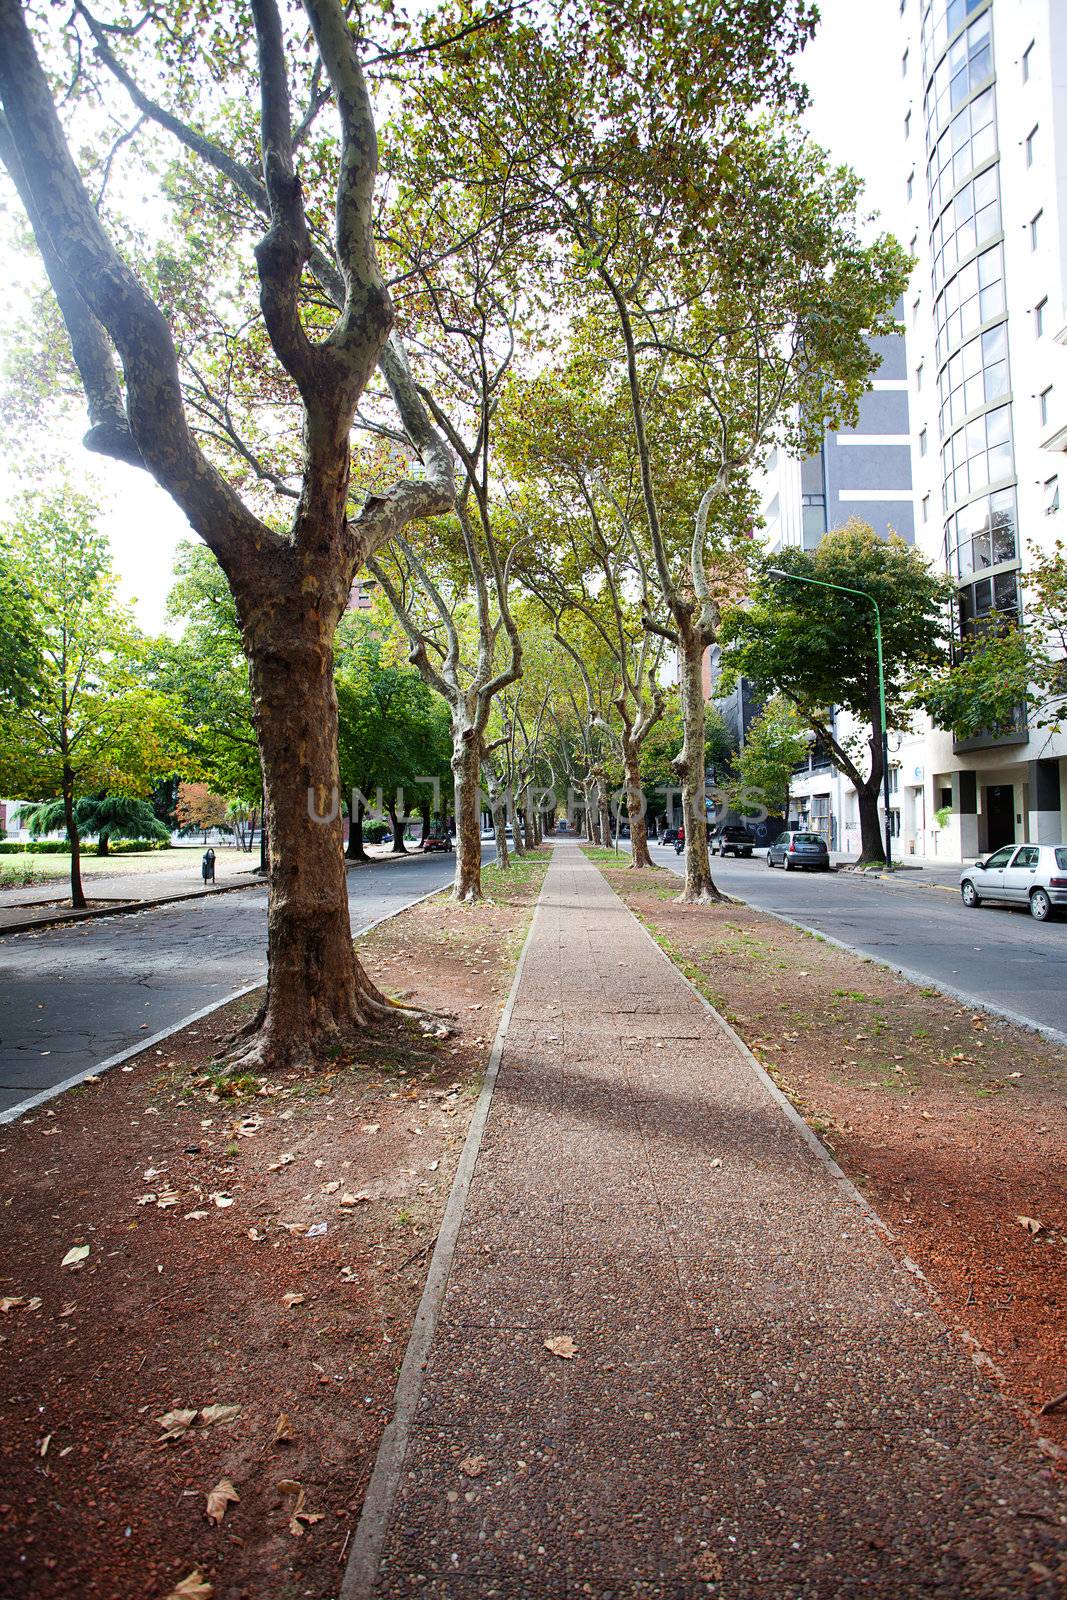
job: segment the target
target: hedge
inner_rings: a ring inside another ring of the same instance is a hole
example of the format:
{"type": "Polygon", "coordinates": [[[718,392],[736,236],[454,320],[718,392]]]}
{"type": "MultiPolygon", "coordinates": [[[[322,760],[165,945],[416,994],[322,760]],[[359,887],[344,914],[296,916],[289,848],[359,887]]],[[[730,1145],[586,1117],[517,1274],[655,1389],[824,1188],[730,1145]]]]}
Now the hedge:
{"type": "MultiPolygon", "coordinates": [[[[19,855],[70,854],[70,846],[66,840],[46,840],[24,842],[0,840],[0,854],[19,855]]],[[[110,841],[107,854],[111,855],[171,849],[170,841],[115,839],[110,841]]],[[[82,853],[87,856],[98,855],[96,845],[83,844],[82,853]]]]}

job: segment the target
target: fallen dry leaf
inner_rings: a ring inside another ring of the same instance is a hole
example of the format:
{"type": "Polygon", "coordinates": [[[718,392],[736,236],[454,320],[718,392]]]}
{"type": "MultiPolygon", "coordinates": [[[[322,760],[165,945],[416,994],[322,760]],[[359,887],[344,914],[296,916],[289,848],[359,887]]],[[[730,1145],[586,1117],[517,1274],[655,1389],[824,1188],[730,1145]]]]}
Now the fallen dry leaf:
{"type": "Polygon", "coordinates": [[[138,1206],[144,1206],[157,1203],[157,1196],[155,1192],[149,1192],[140,1196],[137,1202],[138,1206]]]}
{"type": "Polygon", "coordinates": [[[154,1419],[165,1430],[159,1439],[160,1443],[170,1440],[177,1440],[183,1437],[195,1420],[197,1415],[197,1408],[172,1410],[154,1419]]]}
{"type": "Polygon", "coordinates": [[[205,1210],[195,1210],[188,1213],[184,1214],[183,1220],[201,1220],[207,1218],[210,1214],[205,1210]]]}
{"type": "Polygon", "coordinates": [[[371,1196],[365,1191],[360,1191],[354,1194],[347,1192],[342,1195],[338,1203],[342,1207],[350,1207],[365,1203],[369,1203],[371,1196]]]}
{"type": "Polygon", "coordinates": [[[86,1244],[72,1247],[61,1260],[61,1267],[80,1265],[90,1254],[90,1246],[86,1244]]]}
{"type": "Polygon", "coordinates": [[[282,1304],[288,1309],[290,1309],[305,1302],[306,1297],[303,1293],[295,1292],[288,1292],[282,1296],[282,1304]]]}
{"type": "Polygon", "coordinates": [[[224,1478],[206,1495],[206,1515],[209,1520],[217,1525],[222,1523],[228,1504],[239,1503],[239,1497],[230,1481],[224,1478]]]}
{"type": "Polygon", "coordinates": [[[322,1192],[329,1194],[336,1193],[341,1186],[339,1181],[333,1180],[322,1185],[322,1192]]]}
{"type": "Polygon", "coordinates": [[[8,1314],[11,1310],[28,1305],[28,1301],[27,1297],[19,1296],[6,1296],[0,1298],[0,1313],[8,1314]]]}
{"type": "Polygon", "coordinates": [[[241,1406],[237,1404],[213,1404],[202,1409],[200,1413],[201,1421],[205,1426],[224,1423],[231,1421],[240,1413],[241,1406]]]}
{"type": "Polygon", "coordinates": [[[286,1152],[281,1155],[278,1160],[268,1165],[268,1171],[276,1171],[289,1164],[295,1160],[295,1156],[291,1153],[286,1152]]]}
{"type": "Polygon", "coordinates": [[[157,1209],[164,1209],[175,1206],[179,1203],[180,1197],[180,1193],[173,1191],[159,1194],[157,1200],[157,1209]]]}
{"type": "Polygon", "coordinates": [[[472,1455],[463,1459],[459,1464],[459,1470],[467,1476],[473,1478],[483,1476],[488,1464],[486,1458],[480,1455],[472,1455]]]}
{"type": "Polygon", "coordinates": [[[215,1593],[213,1585],[203,1577],[200,1569],[194,1569],[187,1577],[177,1584],[165,1600],[211,1600],[215,1593]]]}
{"type": "Polygon", "coordinates": [[[278,1488],[282,1493],[295,1493],[296,1500],[289,1518],[289,1531],[295,1537],[301,1537],[304,1532],[303,1523],[311,1525],[323,1519],[323,1514],[308,1513],[303,1510],[306,1494],[304,1487],[295,1480],[287,1479],[279,1481],[278,1488]]]}
{"type": "Polygon", "coordinates": [[[374,1134],[380,1132],[380,1124],[376,1123],[369,1123],[361,1126],[360,1131],[366,1134],[374,1134]]]}
{"type": "Polygon", "coordinates": [[[233,1197],[224,1192],[213,1192],[209,1197],[217,1207],[222,1208],[228,1207],[234,1203],[233,1197]]]}
{"type": "Polygon", "coordinates": [[[285,1413],[280,1413],[276,1423],[272,1443],[277,1444],[294,1442],[295,1434],[289,1416],[285,1413]]]}
{"type": "Polygon", "coordinates": [[[1044,1224],[1040,1221],[1034,1218],[1026,1216],[1019,1216],[1015,1219],[1024,1229],[1033,1236],[1035,1236],[1044,1230],[1044,1224]]]}
{"type": "Polygon", "coordinates": [[[544,1341],[544,1347],[559,1358],[569,1360],[577,1354],[577,1347],[570,1335],[553,1336],[544,1341]]]}

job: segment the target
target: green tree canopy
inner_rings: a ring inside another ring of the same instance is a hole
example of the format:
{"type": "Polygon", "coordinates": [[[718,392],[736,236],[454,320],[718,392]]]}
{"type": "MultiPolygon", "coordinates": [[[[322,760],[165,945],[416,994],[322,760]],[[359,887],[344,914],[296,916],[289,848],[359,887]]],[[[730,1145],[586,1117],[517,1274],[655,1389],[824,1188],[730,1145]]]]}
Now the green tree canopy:
{"type": "Polygon", "coordinates": [[[948,578],[934,572],[920,552],[895,535],[883,540],[870,526],[852,518],[843,527],[826,534],[815,551],[792,548],[775,555],[773,565],[788,576],[772,577],[770,560],[762,564],[748,605],[732,607],[723,617],[723,664],[728,676],[745,675],[760,694],[782,693],[796,708],[804,723],[823,738],[833,762],[855,785],[859,799],[863,860],[885,859],[878,824],[877,798],[883,775],[878,669],[873,609],[865,594],[876,601],[881,615],[888,725],[904,727],[914,706],[914,679],[946,660],[946,602],[953,589],[948,578]],[[834,708],[848,712],[869,732],[851,741],[836,736],[831,713],[834,708]],[[840,587],[825,588],[788,580],[790,575],[840,587]],[[863,592],[859,596],[841,592],[841,587],[863,592]]]}
{"type": "Polygon", "coordinates": [[[22,698],[0,709],[0,791],[19,799],[63,799],[67,834],[72,846],[71,887],[74,906],[84,905],[75,806],[77,799],[100,792],[144,796],[158,777],[174,769],[186,736],[177,700],[152,681],[150,643],[136,630],[130,610],[118,600],[106,539],[95,529],[96,509],[87,498],[61,486],[48,494],[25,500],[8,535],[18,566],[26,575],[43,641],[38,678],[22,698]]]}

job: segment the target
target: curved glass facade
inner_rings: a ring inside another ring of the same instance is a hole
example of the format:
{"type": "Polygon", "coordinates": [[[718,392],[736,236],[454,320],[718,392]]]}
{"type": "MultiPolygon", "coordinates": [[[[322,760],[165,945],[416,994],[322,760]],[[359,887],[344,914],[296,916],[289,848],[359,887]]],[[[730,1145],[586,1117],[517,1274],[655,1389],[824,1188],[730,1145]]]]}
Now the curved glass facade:
{"type": "Polygon", "coordinates": [[[933,305],[936,334],[946,566],[959,585],[959,625],[965,633],[983,616],[1017,608],[1018,536],[996,119],[991,0],[929,0],[923,9],[922,38],[933,305]]]}
{"type": "Polygon", "coordinates": [[[933,259],[933,286],[935,294],[947,276],[954,272],[958,263],[1001,232],[1001,217],[997,165],[993,164],[958,190],[935,221],[931,230],[931,247],[933,259]]]}
{"type": "Polygon", "coordinates": [[[954,115],[949,125],[937,140],[928,158],[927,175],[931,217],[938,216],[953,193],[968,177],[996,154],[996,134],[994,90],[991,85],[954,115]]]}
{"type": "Polygon", "coordinates": [[[934,4],[928,2],[924,8],[921,36],[925,71],[928,67],[928,63],[942,53],[948,41],[972,14],[977,11],[985,4],[987,0],[937,0],[934,4]]]}
{"type": "Polygon", "coordinates": [[[930,75],[924,98],[924,115],[928,150],[932,147],[941,131],[949,126],[955,113],[977,91],[992,81],[993,64],[990,14],[988,10],[975,19],[954,41],[938,62],[930,75]]]}

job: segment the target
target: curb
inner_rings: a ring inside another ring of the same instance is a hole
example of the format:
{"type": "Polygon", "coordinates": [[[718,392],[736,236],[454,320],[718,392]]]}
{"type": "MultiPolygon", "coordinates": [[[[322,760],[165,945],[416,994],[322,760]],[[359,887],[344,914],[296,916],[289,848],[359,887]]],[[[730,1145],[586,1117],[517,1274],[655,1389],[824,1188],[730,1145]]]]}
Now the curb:
{"type": "MultiPolygon", "coordinates": [[[[131,914],[161,906],[210,897],[239,890],[264,887],[270,881],[265,873],[250,882],[219,885],[210,890],[193,890],[163,897],[138,900],[118,901],[102,907],[68,911],[24,923],[0,924],[0,936],[90,920],[113,915],[131,914]]],[[[384,865],[421,856],[421,852],[408,851],[403,855],[390,853],[381,857],[369,857],[365,860],[345,860],[346,872],[359,868],[384,865]]]]}
{"type": "MultiPolygon", "coordinates": [[[[801,1137],[837,1187],[854,1205],[887,1246],[891,1243],[900,1249],[900,1263],[908,1274],[919,1282],[946,1331],[958,1339],[975,1367],[993,1376],[1000,1385],[1004,1379],[1003,1370],[969,1329],[953,1327],[941,1312],[943,1298],[920,1267],[907,1253],[905,1243],[875,1209],[841,1167],[783,1090],[777,1085],[741,1037],[667,954],[642,919],[633,912],[605,878],[608,888],[639,925],[661,958],[687,986],[718,1028],[740,1053],[766,1091],[801,1137]]],[[[999,1396],[1033,1436],[1035,1446],[1046,1459],[1064,1460],[1067,1452],[1041,1433],[1039,1420],[1024,1403],[1001,1391],[999,1396]]]]}
{"type": "Polygon", "coordinates": [[[539,894],[500,1019],[483,1082],[440,1225],[425,1284],[397,1382],[393,1415],[383,1434],[365,1495],[339,1594],[339,1600],[371,1600],[376,1588],[382,1552],[400,1483],[414,1416],[421,1395],[426,1361],[436,1328],[478,1155],[487,1121],[509,1024],[540,910],[541,898],[539,894]]]}
{"type": "MultiPolygon", "coordinates": [[[[790,916],[750,902],[737,895],[721,891],[731,903],[744,906],[758,915],[765,915],[835,947],[861,960],[879,965],[921,988],[931,989],[966,1006],[973,1011],[981,1011],[1037,1035],[1062,1048],[1067,1048],[1067,1033],[1050,1025],[1041,1023],[935,978],[901,965],[816,929],[790,916]]],[[[922,887],[942,890],[948,886],[929,884],[922,887]]]]}
{"type": "MultiPolygon", "coordinates": [[[[93,1065],[46,1089],[35,1092],[14,1106],[0,1112],[0,1126],[15,1121],[29,1111],[57,1097],[71,1088],[118,1065],[128,1062],[158,1044],[236,1000],[265,986],[265,978],[240,988],[224,996],[142,1041],[93,1065]]],[[[403,912],[447,890],[448,885],[443,885],[372,921],[353,933],[354,941],[403,912]]]]}
{"type": "Polygon", "coordinates": [[[49,916],[22,923],[0,924],[0,937],[62,925],[78,923],[116,915],[133,914],[160,906],[212,897],[241,890],[264,887],[268,880],[264,877],[252,882],[217,886],[213,890],[190,891],[151,899],[118,901],[105,906],[80,910],[71,909],[49,916]]]}

